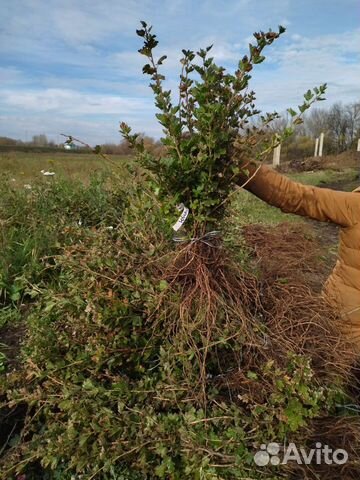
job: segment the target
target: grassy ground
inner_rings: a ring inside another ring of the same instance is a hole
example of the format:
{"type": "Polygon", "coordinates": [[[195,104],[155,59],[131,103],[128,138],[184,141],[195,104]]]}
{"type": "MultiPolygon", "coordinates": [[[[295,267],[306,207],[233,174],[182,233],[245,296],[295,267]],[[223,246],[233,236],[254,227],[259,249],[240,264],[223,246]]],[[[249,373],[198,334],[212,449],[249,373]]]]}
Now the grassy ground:
{"type": "Polygon", "coordinates": [[[97,173],[106,172],[124,172],[123,164],[129,161],[127,157],[116,155],[110,155],[108,161],[92,153],[86,154],[76,154],[69,152],[49,154],[51,153],[42,153],[11,152],[7,153],[0,153],[0,170],[1,174],[8,176],[16,185],[31,184],[35,181],[53,180],[51,178],[42,176],[41,170],[55,172],[55,176],[73,179],[78,179],[84,182],[88,182],[90,176],[97,173]]]}
{"type": "MultiPolygon", "coordinates": [[[[128,158],[116,155],[108,156],[109,162],[91,153],[87,154],[76,154],[69,152],[49,154],[36,154],[21,152],[11,152],[9,153],[0,153],[0,173],[7,178],[15,186],[22,188],[26,185],[48,182],[54,182],[56,178],[76,179],[88,183],[91,176],[95,174],[104,173],[125,183],[129,180],[128,172],[124,166],[132,160],[128,158]],[[44,177],[40,170],[46,170],[55,172],[55,177],[44,177]]],[[[299,218],[293,215],[285,215],[277,209],[269,206],[244,190],[240,190],[233,198],[232,204],[233,214],[241,224],[256,223],[274,224],[284,221],[299,221],[299,218]]],[[[312,185],[332,184],[338,182],[350,183],[356,175],[356,170],[352,168],[347,168],[342,171],[327,170],[289,174],[290,178],[301,183],[312,185]]]]}
{"type": "MultiPolygon", "coordinates": [[[[11,373],[18,361],[19,341],[24,337],[24,323],[33,342],[26,345],[28,358],[42,367],[37,371],[29,362],[28,378],[36,384],[35,378],[46,371],[48,376],[36,391],[53,403],[56,414],[69,410],[71,419],[81,400],[89,393],[88,403],[84,402],[78,412],[85,432],[81,439],[82,447],[71,436],[77,429],[69,425],[69,436],[59,434],[50,421],[48,426],[48,448],[41,450],[48,465],[58,461],[51,452],[54,441],[63,438],[71,454],[75,451],[81,461],[88,461],[87,429],[94,423],[99,432],[103,432],[107,415],[118,417],[123,407],[102,408],[109,404],[104,400],[110,372],[119,352],[126,351],[130,359],[146,346],[139,342],[141,349],[126,342],[137,340],[136,328],[141,327],[137,306],[143,298],[130,282],[148,289],[148,302],[158,298],[163,287],[140,277],[130,277],[133,258],[148,264],[161,252],[161,241],[151,231],[151,223],[161,222],[152,211],[153,200],[135,192],[128,202],[130,175],[124,166],[126,159],[113,156],[109,164],[95,156],[70,154],[33,156],[24,153],[0,156],[0,168],[5,177],[0,182],[0,354],[0,372],[11,373]],[[58,404],[56,389],[48,397],[44,388],[56,388],[63,383],[71,386],[63,403],[58,404]],[[130,322],[121,344],[115,344],[111,352],[112,337],[130,322]],[[147,228],[140,232],[139,225],[145,225],[136,219],[138,205],[147,222],[147,228]],[[116,273],[120,266],[130,273],[119,282],[116,273]],[[40,170],[55,170],[56,176],[48,178],[41,176],[40,170]],[[96,379],[99,372],[104,375],[96,386],[90,379],[96,379]],[[56,323],[63,320],[64,324],[57,330],[56,323]],[[118,235],[120,228],[124,231],[120,241],[118,235]],[[102,173],[98,178],[90,177],[95,173],[102,173]],[[134,304],[134,311],[127,310],[134,304]],[[86,324],[90,330],[82,330],[86,324]]],[[[241,189],[232,196],[231,217],[235,234],[243,225],[251,223],[275,224],[285,221],[299,221],[298,217],[283,214],[241,189]]],[[[340,172],[328,171],[293,175],[294,180],[313,185],[340,184],[347,188],[355,179],[354,169],[340,172]]],[[[0,450],[2,442],[6,446],[12,434],[20,431],[21,423],[16,423],[21,412],[14,410],[15,427],[5,418],[5,428],[0,434],[0,450]]],[[[64,475],[60,461],[57,475],[48,477],[26,476],[30,480],[41,478],[71,479],[64,475]]],[[[122,384],[116,383],[112,394],[117,402],[121,395],[122,384]]],[[[203,418],[190,418],[193,425],[203,424],[203,418]]],[[[101,453],[94,451],[93,456],[101,467],[101,453]]],[[[117,438],[123,427],[113,432],[113,438],[117,438]]],[[[116,367],[121,374],[125,367],[121,363],[116,367]]],[[[91,445],[100,447],[102,443],[91,440],[91,445]]],[[[116,476],[107,478],[141,478],[116,476]]],[[[157,440],[162,436],[156,432],[157,440]]],[[[102,447],[104,452],[112,450],[102,447]]]]}
{"type": "MultiPolygon", "coordinates": [[[[36,283],[42,279],[43,265],[42,258],[55,253],[64,245],[64,241],[72,242],[66,233],[66,229],[82,227],[98,227],[113,228],[120,220],[124,200],[132,178],[125,166],[132,160],[126,157],[112,156],[106,161],[92,154],[79,154],[67,153],[51,155],[43,154],[14,153],[0,155],[0,171],[3,175],[0,184],[0,246],[2,253],[0,261],[0,292],[6,304],[20,301],[29,283],[36,283]],[[56,172],[54,177],[44,177],[40,170],[48,170],[56,172]],[[102,174],[96,179],[90,180],[95,174],[102,174]],[[109,184],[112,188],[107,192],[109,184]]],[[[243,189],[239,189],[232,197],[230,207],[231,230],[236,236],[240,235],[242,226],[249,224],[277,224],[283,222],[306,221],[294,215],[281,213],[278,209],[269,206],[243,189]]],[[[340,172],[329,170],[289,175],[295,180],[307,184],[320,186],[330,184],[340,188],[354,189],[356,173],[355,169],[346,169],[340,172]]],[[[325,252],[333,260],[336,250],[336,232],[333,228],[315,226],[316,231],[329,240],[324,246],[325,252]]],[[[9,318],[14,318],[13,313],[9,314],[4,310],[0,323],[7,323],[9,318]]]]}

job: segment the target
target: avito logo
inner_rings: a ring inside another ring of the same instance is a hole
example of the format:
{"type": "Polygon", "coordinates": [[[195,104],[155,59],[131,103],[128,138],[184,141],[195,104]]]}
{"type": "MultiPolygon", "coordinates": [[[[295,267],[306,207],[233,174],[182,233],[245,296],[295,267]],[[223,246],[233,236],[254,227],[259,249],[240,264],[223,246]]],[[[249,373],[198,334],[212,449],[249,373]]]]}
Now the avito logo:
{"type": "Polygon", "coordinates": [[[343,449],[338,449],[334,450],[327,445],[323,445],[319,442],[316,443],[315,448],[307,450],[303,447],[297,447],[295,443],[290,443],[282,448],[280,444],[275,442],[272,442],[268,444],[262,444],[259,451],[256,452],[254,456],[254,462],[259,466],[288,464],[286,463],[293,461],[299,464],[304,464],[308,465],[312,463],[317,464],[333,464],[340,465],[345,464],[348,460],[348,453],[343,449]]]}

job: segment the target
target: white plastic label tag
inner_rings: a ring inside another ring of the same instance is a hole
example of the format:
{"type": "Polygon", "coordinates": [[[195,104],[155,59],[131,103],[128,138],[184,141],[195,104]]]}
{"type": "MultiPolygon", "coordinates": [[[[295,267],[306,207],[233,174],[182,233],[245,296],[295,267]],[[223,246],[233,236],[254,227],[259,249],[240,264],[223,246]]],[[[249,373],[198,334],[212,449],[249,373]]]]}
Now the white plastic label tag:
{"type": "Polygon", "coordinates": [[[174,231],[178,231],[183,225],[185,222],[187,218],[189,213],[189,209],[182,204],[181,204],[177,206],[178,211],[179,210],[182,211],[182,212],[176,223],[172,227],[174,231]]]}

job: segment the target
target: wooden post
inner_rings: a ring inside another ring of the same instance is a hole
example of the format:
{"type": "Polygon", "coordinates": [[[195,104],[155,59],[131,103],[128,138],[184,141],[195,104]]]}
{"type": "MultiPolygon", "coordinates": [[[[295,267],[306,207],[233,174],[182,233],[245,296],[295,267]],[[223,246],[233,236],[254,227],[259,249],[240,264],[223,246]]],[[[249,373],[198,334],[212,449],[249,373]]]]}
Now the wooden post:
{"type": "Polygon", "coordinates": [[[273,156],[273,167],[279,166],[280,164],[280,158],[281,148],[281,144],[280,144],[274,149],[273,156]]]}
{"type": "Polygon", "coordinates": [[[324,137],[324,133],[322,133],[320,134],[319,145],[319,149],[318,156],[321,157],[322,157],[323,153],[323,147],[324,137]]]}
{"type": "Polygon", "coordinates": [[[316,138],[315,140],[315,144],[314,157],[317,157],[318,155],[319,139],[320,138],[316,138]]]}
{"type": "Polygon", "coordinates": [[[360,137],[358,140],[357,147],[357,151],[360,152],[360,137]]]}

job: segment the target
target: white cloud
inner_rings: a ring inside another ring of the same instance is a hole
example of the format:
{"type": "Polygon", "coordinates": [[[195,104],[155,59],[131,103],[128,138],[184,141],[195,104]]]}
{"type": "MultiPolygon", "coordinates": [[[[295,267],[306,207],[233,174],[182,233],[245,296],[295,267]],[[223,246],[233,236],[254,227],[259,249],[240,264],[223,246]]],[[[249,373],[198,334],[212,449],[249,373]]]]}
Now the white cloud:
{"type": "Polygon", "coordinates": [[[58,112],[59,114],[70,115],[76,117],[84,115],[93,115],[124,114],[128,115],[141,114],[145,112],[152,111],[152,105],[148,100],[140,98],[124,98],[117,96],[94,94],[84,94],[80,92],[72,90],[50,88],[42,91],[37,91],[17,90],[13,91],[9,90],[1,92],[0,97],[3,105],[10,107],[17,107],[34,112],[58,112]]]}
{"type": "Polygon", "coordinates": [[[326,95],[327,101],[320,106],[325,107],[332,103],[339,101],[346,103],[360,100],[360,65],[348,63],[330,54],[319,55],[314,51],[299,51],[289,49],[279,62],[276,69],[271,71],[261,71],[254,79],[254,86],[259,102],[264,108],[272,110],[276,109],[280,110],[291,106],[295,106],[301,102],[303,94],[310,88],[325,83],[329,84],[326,95]]]}
{"type": "Polygon", "coordinates": [[[18,112],[14,114],[4,114],[0,115],[0,129],[1,135],[24,140],[31,140],[32,136],[41,133],[47,134],[48,138],[58,143],[63,142],[64,138],[59,135],[62,133],[71,135],[79,139],[92,145],[104,143],[120,142],[122,138],[119,132],[119,121],[125,120],[129,122],[135,131],[140,132],[145,132],[150,135],[156,137],[160,136],[161,130],[150,114],[139,115],[133,118],[129,116],[122,117],[119,115],[110,115],[101,119],[95,118],[70,118],[64,115],[52,115],[48,113],[32,113],[27,115],[23,112],[18,112]]]}
{"type": "Polygon", "coordinates": [[[303,93],[308,89],[323,83],[328,83],[328,90],[326,96],[329,101],[325,104],[337,101],[350,102],[360,99],[360,65],[357,58],[360,53],[360,30],[339,35],[324,35],[313,38],[297,37],[287,44],[284,48],[272,51],[269,59],[275,68],[269,71],[264,68],[255,77],[255,88],[259,92],[258,98],[261,103],[273,108],[285,108],[290,103],[301,102],[303,93]],[[352,58],[358,61],[351,61],[352,58]]]}
{"type": "MultiPolygon", "coordinates": [[[[2,12],[3,21],[0,30],[0,54],[4,60],[0,69],[0,110],[4,113],[0,120],[0,134],[11,131],[15,137],[24,136],[24,128],[29,131],[29,118],[36,133],[56,132],[67,126],[69,131],[78,130],[85,139],[96,137],[99,143],[100,137],[118,139],[118,119],[127,120],[138,130],[157,135],[162,131],[154,118],[153,95],[148,86],[150,79],[140,73],[146,58],[136,53],[142,41],[134,35],[140,19],[150,20],[160,40],[158,55],[168,54],[162,70],[167,78],[167,87],[176,92],[180,69],[179,60],[182,48],[198,49],[215,43],[211,54],[218,63],[235,71],[238,61],[247,51],[251,32],[284,23],[290,25],[289,32],[266,50],[267,61],[255,69],[252,87],[257,91],[260,106],[266,110],[281,109],[300,103],[304,90],[324,82],[329,84],[328,103],[339,100],[349,102],[360,98],[359,80],[360,76],[360,29],[339,33],[309,33],[297,12],[301,11],[304,19],[309,2],[295,8],[290,0],[259,1],[241,0],[201,0],[195,4],[192,0],[105,0],[101,2],[93,0],[47,0],[5,0],[2,12]]],[[[324,19],[321,31],[339,32],[340,19],[334,18],[336,29],[324,19]]],[[[355,11],[356,0],[345,0],[346,6],[339,6],[339,12],[355,11]]]]}

